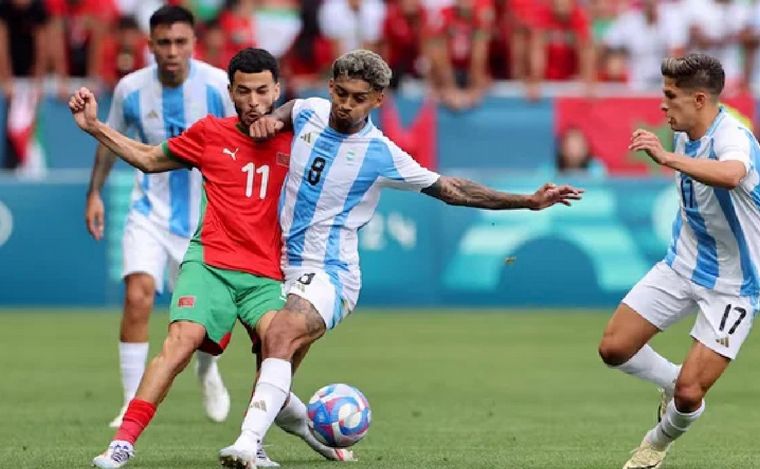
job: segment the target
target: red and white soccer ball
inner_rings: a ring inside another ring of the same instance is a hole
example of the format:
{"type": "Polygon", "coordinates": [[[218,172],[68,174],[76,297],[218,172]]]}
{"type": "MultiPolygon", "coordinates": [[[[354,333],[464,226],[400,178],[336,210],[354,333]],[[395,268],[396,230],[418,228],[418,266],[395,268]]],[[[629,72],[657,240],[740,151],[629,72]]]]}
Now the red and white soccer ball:
{"type": "Polygon", "coordinates": [[[364,395],[357,389],[345,384],[331,384],[320,389],[313,395],[308,404],[309,427],[313,435],[324,444],[331,447],[342,448],[352,446],[365,436],[371,422],[371,410],[368,402],[364,395]]]}

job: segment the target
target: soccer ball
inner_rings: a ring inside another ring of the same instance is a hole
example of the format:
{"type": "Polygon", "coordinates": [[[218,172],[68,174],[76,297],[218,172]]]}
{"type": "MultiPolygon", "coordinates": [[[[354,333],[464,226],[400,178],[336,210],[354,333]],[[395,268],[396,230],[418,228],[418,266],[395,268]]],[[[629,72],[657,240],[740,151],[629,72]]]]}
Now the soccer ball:
{"type": "Polygon", "coordinates": [[[311,398],[308,405],[309,427],[312,433],[319,441],[328,446],[339,448],[348,447],[356,443],[366,435],[371,421],[371,410],[368,402],[364,395],[357,389],[345,384],[332,384],[319,389],[311,398]]]}

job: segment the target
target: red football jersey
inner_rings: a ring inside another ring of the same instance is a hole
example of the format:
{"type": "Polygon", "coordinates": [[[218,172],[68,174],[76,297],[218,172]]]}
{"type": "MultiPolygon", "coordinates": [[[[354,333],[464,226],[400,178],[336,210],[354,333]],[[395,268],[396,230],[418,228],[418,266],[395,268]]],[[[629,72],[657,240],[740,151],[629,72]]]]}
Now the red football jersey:
{"type": "Polygon", "coordinates": [[[493,8],[491,0],[475,0],[471,9],[465,10],[453,5],[442,9],[439,15],[435,20],[431,28],[433,36],[446,39],[450,60],[455,70],[468,70],[472,53],[474,38],[480,35],[491,36],[493,27],[493,8]]]}
{"type": "Polygon", "coordinates": [[[167,155],[200,170],[203,180],[199,225],[190,243],[185,259],[202,261],[214,267],[246,272],[278,280],[283,278],[280,265],[282,250],[281,232],[278,220],[278,204],[281,191],[288,169],[292,133],[286,131],[267,141],[256,142],[239,128],[237,117],[219,118],[208,116],[197,122],[182,134],[165,142],[164,149],[167,155]]]}

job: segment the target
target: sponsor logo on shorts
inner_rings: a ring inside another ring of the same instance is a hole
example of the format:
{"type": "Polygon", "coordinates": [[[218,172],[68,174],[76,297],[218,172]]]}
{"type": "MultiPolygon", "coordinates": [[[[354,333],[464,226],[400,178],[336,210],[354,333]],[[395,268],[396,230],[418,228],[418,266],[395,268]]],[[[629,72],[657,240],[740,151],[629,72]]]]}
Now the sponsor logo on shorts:
{"type": "Polygon", "coordinates": [[[286,153],[281,152],[277,152],[276,155],[276,163],[281,166],[288,167],[289,167],[290,157],[290,155],[286,153]]]}
{"type": "Polygon", "coordinates": [[[194,307],[196,298],[194,297],[196,296],[188,295],[187,296],[183,296],[178,299],[177,306],[181,308],[190,308],[194,307]]]}
{"type": "Polygon", "coordinates": [[[731,347],[730,346],[729,343],[729,337],[727,336],[725,337],[724,337],[716,339],[716,342],[721,345],[727,348],[731,347]]]}

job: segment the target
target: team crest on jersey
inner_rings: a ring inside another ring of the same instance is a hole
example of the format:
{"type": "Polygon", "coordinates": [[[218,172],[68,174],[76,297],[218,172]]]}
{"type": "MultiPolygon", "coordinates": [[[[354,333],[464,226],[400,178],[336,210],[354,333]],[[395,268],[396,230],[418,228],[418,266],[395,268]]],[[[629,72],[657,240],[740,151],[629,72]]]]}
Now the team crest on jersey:
{"type": "Polygon", "coordinates": [[[178,298],[177,305],[180,308],[193,308],[195,304],[195,300],[196,300],[195,296],[189,295],[185,295],[187,296],[182,296],[178,298]]]}
{"type": "Polygon", "coordinates": [[[276,155],[276,162],[277,164],[285,167],[289,167],[290,157],[290,155],[282,152],[277,152],[276,155]]]}

